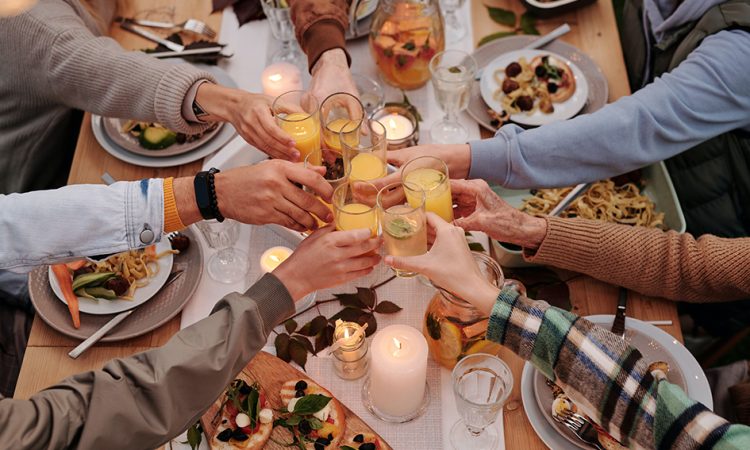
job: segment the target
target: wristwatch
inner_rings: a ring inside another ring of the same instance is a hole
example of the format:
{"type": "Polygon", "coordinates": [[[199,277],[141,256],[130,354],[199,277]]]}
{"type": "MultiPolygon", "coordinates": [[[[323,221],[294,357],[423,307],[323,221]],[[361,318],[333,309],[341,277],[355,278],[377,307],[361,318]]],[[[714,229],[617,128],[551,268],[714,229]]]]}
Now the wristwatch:
{"type": "Polygon", "coordinates": [[[215,219],[220,222],[224,222],[224,218],[219,209],[218,200],[215,189],[215,184],[214,180],[215,174],[220,172],[220,170],[212,167],[211,170],[199,172],[194,179],[194,188],[197,206],[203,219],[208,220],[215,219]]]}
{"type": "Polygon", "coordinates": [[[202,118],[209,115],[197,101],[198,100],[193,100],[192,107],[193,114],[194,114],[196,118],[200,121],[202,121],[202,118]]]}

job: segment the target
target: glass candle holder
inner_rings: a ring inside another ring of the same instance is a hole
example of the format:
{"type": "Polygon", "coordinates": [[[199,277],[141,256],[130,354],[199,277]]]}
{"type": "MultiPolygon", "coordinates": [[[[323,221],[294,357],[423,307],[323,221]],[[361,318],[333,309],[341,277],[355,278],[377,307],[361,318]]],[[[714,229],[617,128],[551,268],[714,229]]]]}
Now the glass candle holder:
{"type": "Polygon", "coordinates": [[[379,109],[373,112],[372,119],[378,121],[385,127],[386,131],[387,146],[388,150],[396,150],[417,145],[419,141],[419,122],[413,113],[406,107],[391,105],[379,109]]]}
{"type": "Polygon", "coordinates": [[[321,137],[319,105],[314,96],[304,91],[291,91],[278,96],[272,104],[272,111],[278,125],[283,130],[295,141],[295,146],[300,153],[299,161],[303,163],[310,154],[314,155],[309,161],[315,165],[321,165],[321,137]]]}
{"type": "Polygon", "coordinates": [[[339,138],[341,132],[349,132],[354,131],[365,118],[365,111],[363,106],[359,99],[352,95],[347,93],[334,93],[326,98],[322,103],[320,108],[321,112],[321,121],[323,125],[323,140],[325,148],[336,150],[341,153],[341,144],[339,138]]]}
{"type": "MultiPolygon", "coordinates": [[[[366,120],[358,127],[349,131],[341,130],[340,137],[345,167],[349,174],[351,180],[369,181],[384,177],[387,173],[387,145],[385,128],[380,122],[373,120],[366,120]]],[[[347,130],[353,127],[346,126],[347,130]]]]}
{"type": "Polygon", "coordinates": [[[341,378],[347,380],[355,380],[360,378],[366,374],[369,368],[368,345],[363,327],[354,322],[343,322],[338,319],[334,333],[334,341],[337,346],[332,352],[333,360],[333,364],[336,374],[341,378]]]}

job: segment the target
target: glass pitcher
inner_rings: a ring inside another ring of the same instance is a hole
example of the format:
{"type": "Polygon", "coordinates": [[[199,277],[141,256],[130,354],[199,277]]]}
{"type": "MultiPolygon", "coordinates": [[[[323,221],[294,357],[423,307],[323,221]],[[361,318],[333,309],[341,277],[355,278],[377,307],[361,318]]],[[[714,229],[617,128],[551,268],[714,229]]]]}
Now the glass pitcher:
{"type": "MultiPolygon", "coordinates": [[[[468,302],[435,285],[437,291],[428,305],[424,318],[423,331],[433,359],[444,367],[451,369],[464,357],[476,353],[485,353],[498,355],[501,345],[485,339],[489,318],[468,302]]],[[[503,283],[503,275],[500,267],[488,254],[477,252],[472,252],[476,262],[489,282],[496,286],[510,286],[522,293],[524,289],[522,284],[514,280],[507,280],[503,283]]]]}
{"type": "Polygon", "coordinates": [[[381,75],[386,82],[401,89],[415,89],[424,85],[430,78],[429,62],[433,56],[445,48],[444,25],[438,0],[381,0],[372,22],[369,40],[371,52],[381,75]]]}

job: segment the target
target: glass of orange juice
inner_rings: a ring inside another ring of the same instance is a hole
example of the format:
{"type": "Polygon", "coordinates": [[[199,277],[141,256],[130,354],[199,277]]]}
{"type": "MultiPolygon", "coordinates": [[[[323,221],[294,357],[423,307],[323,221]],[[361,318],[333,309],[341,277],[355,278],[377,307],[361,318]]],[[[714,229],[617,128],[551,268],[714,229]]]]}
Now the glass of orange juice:
{"type": "MultiPolygon", "coordinates": [[[[341,185],[347,183],[348,179],[348,175],[344,169],[343,162],[339,153],[334,150],[324,148],[321,150],[322,160],[321,158],[322,166],[326,168],[326,172],[323,177],[331,186],[334,190],[341,185]]],[[[305,160],[304,166],[308,168],[316,165],[311,163],[311,159],[314,155],[310,154],[305,160]]],[[[332,213],[334,212],[332,204],[319,197],[316,197],[330,209],[332,213]]],[[[316,217],[317,222],[320,227],[327,225],[327,223],[316,217]]],[[[303,189],[308,192],[311,191],[304,185],[303,189]]]]}
{"type": "Polygon", "coordinates": [[[272,104],[272,111],[279,127],[287,133],[295,142],[295,146],[300,153],[300,162],[305,161],[308,155],[313,155],[309,161],[317,165],[321,165],[321,145],[320,114],[318,101],[310,93],[303,91],[289,91],[277,97],[272,104]]]}
{"type": "Polygon", "coordinates": [[[365,113],[362,103],[353,95],[346,93],[334,93],[326,98],[322,103],[320,108],[321,112],[321,121],[323,125],[323,139],[324,147],[341,152],[341,145],[339,139],[339,135],[342,131],[347,132],[354,131],[364,119],[365,113]]]}
{"type": "Polygon", "coordinates": [[[369,181],[384,177],[387,173],[387,149],[386,130],[382,123],[375,120],[364,120],[357,129],[347,125],[340,133],[340,139],[345,167],[349,170],[350,179],[354,180],[369,181]]]}
{"type": "MultiPolygon", "coordinates": [[[[377,196],[377,209],[386,253],[393,256],[417,256],[427,252],[427,234],[425,204],[425,193],[417,186],[399,182],[387,185],[380,190],[377,196]]],[[[397,276],[405,278],[414,277],[417,273],[394,269],[397,276]]]]}
{"type": "Polygon", "coordinates": [[[351,177],[348,183],[342,184],[335,189],[332,198],[336,228],[341,231],[357,229],[369,229],[373,237],[378,235],[378,223],[376,210],[377,188],[368,182],[351,180],[351,177]]]}
{"type": "Polygon", "coordinates": [[[435,213],[448,222],[452,222],[454,218],[449,174],[447,165],[441,159],[430,156],[424,156],[413,159],[404,165],[401,172],[402,180],[405,184],[405,192],[410,204],[417,205],[422,193],[412,191],[409,186],[417,186],[424,194],[426,198],[425,204],[426,210],[435,213]]]}

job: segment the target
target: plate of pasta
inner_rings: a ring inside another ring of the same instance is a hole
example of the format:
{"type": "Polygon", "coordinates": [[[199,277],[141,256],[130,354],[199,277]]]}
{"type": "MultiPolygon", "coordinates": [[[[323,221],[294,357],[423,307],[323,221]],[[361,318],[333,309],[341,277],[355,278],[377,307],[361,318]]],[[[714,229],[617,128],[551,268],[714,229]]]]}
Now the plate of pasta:
{"type": "Polygon", "coordinates": [[[589,89],[587,80],[580,68],[563,56],[548,51],[523,49],[502,54],[491,62],[483,69],[480,84],[480,94],[487,105],[499,116],[507,117],[518,124],[530,126],[537,126],[568,119],[576,115],[585,107],[588,97],[589,89]]]}
{"type": "MultiPolygon", "coordinates": [[[[147,248],[117,253],[99,261],[83,260],[75,267],[72,281],[73,289],[78,299],[80,312],[97,315],[113,314],[131,309],[144,303],[158,293],[169,277],[173,263],[173,255],[177,252],[171,248],[169,240],[165,239],[160,242],[147,248]]],[[[49,283],[57,298],[67,304],[59,283],[49,267],[49,283]]]]}

